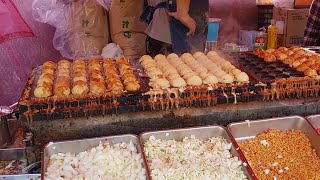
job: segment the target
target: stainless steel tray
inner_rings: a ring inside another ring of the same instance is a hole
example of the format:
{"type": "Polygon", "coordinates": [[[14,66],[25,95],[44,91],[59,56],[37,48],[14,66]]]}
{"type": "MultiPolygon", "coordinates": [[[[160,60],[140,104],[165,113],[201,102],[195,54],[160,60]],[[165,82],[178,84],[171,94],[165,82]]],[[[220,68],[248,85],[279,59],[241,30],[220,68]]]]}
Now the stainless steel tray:
{"type": "MultiPolygon", "coordinates": [[[[239,148],[238,147],[235,143],[235,141],[225,128],[221,126],[207,126],[203,127],[187,128],[171,130],[155,131],[142,133],[140,136],[140,140],[142,144],[150,138],[150,136],[153,136],[158,139],[168,140],[172,140],[173,139],[178,141],[182,140],[186,136],[190,137],[191,135],[195,135],[196,138],[206,140],[213,137],[222,137],[226,139],[228,143],[232,143],[231,153],[233,156],[237,156],[238,158],[244,162],[248,163],[245,159],[242,153],[239,152],[239,148]]],[[[252,169],[248,166],[242,168],[249,180],[250,179],[255,179],[250,176],[254,174],[253,173],[252,169]]],[[[147,168],[150,175],[150,171],[148,165],[147,168]]],[[[142,146],[142,151],[144,151],[143,147],[142,146]]]]}
{"type": "Polygon", "coordinates": [[[39,180],[41,179],[41,175],[39,174],[23,174],[19,175],[0,175],[0,180],[3,180],[1,179],[6,180],[39,180]]]}
{"type": "MultiPolygon", "coordinates": [[[[227,126],[227,127],[229,131],[236,141],[244,141],[253,138],[257,135],[269,129],[276,129],[285,131],[288,130],[292,129],[301,130],[306,134],[310,141],[311,145],[316,151],[319,157],[320,153],[320,137],[315,130],[308,122],[307,120],[302,117],[298,116],[291,116],[289,117],[274,118],[268,119],[258,120],[247,122],[242,122],[232,123],[227,126]]],[[[238,146],[238,142],[235,142],[237,145],[238,146]]]]}
{"type": "MultiPolygon", "coordinates": [[[[7,147],[3,147],[1,146],[2,144],[0,143],[0,160],[8,161],[12,160],[16,160],[25,159],[26,157],[26,152],[25,147],[13,148],[7,147]]],[[[23,127],[20,121],[16,119],[7,119],[8,127],[10,131],[8,136],[10,136],[10,141],[6,141],[9,142],[14,138],[14,137],[18,129],[23,127]]],[[[2,136],[3,135],[1,132],[3,129],[0,128],[0,139],[2,139],[1,135],[2,136]]]]}
{"type": "Polygon", "coordinates": [[[242,141],[253,138],[257,135],[269,129],[277,129],[285,131],[287,130],[294,129],[302,130],[306,134],[310,141],[312,146],[316,149],[318,155],[320,155],[320,137],[315,130],[303,117],[297,116],[291,116],[287,117],[276,118],[257,120],[245,122],[240,122],[232,123],[228,125],[228,129],[229,131],[236,141],[242,141]]]}
{"type": "MultiPolygon", "coordinates": [[[[73,152],[77,154],[81,152],[85,151],[91,148],[98,146],[100,142],[104,142],[108,141],[111,144],[121,143],[123,142],[128,143],[131,141],[136,146],[138,153],[141,153],[143,159],[145,157],[142,154],[141,148],[138,137],[135,135],[128,134],[126,135],[110,136],[104,137],[85,139],[79,140],[69,141],[50,143],[45,146],[43,155],[42,156],[42,174],[42,179],[44,179],[44,175],[49,161],[50,156],[54,154],[61,153],[73,152]]],[[[145,159],[142,160],[144,161],[143,166],[146,170],[146,163],[145,159]]]]}
{"type": "Polygon", "coordinates": [[[294,129],[301,130],[306,134],[310,141],[312,146],[316,151],[319,156],[320,154],[320,137],[315,130],[303,117],[297,116],[288,116],[290,117],[272,118],[270,119],[256,120],[248,122],[238,122],[229,124],[227,127],[229,131],[236,141],[242,141],[253,138],[257,135],[269,129],[277,129],[285,131],[287,130],[294,129]]]}
{"type": "Polygon", "coordinates": [[[313,115],[306,117],[306,118],[312,126],[316,129],[320,128],[320,115],[313,115]]]}
{"type": "Polygon", "coordinates": [[[7,161],[14,160],[18,160],[25,159],[26,157],[26,153],[25,148],[14,148],[10,149],[0,149],[0,160],[7,161]]]}

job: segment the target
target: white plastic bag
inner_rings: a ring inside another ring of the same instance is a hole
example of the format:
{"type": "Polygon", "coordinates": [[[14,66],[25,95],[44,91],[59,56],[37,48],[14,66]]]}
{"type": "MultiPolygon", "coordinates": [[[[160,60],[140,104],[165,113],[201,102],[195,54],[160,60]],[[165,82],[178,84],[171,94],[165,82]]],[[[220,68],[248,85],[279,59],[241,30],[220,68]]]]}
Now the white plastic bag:
{"type": "Polygon", "coordinates": [[[273,3],[275,7],[284,8],[294,8],[294,0],[273,0],[273,3]]]}
{"type": "Polygon", "coordinates": [[[107,14],[103,8],[108,8],[109,0],[33,0],[32,7],[33,16],[36,21],[49,24],[57,29],[56,30],[53,40],[53,44],[54,48],[60,51],[60,52],[65,58],[72,59],[80,58],[87,59],[100,56],[102,49],[109,41],[108,34],[107,14]],[[103,6],[99,3],[103,3],[103,6]]]}
{"type": "Polygon", "coordinates": [[[145,54],[146,54],[146,36],[145,32],[147,25],[146,23],[140,21],[139,17],[143,11],[144,5],[145,0],[112,0],[109,13],[110,27],[110,32],[112,41],[120,46],[123,51],[125,56],[129,59],[133,59],[138,58],[145,54]]]}
{"type": "Polygon", "coordinates": [[[97,2],[99,2],[108,12],[111,5],[111,0],[97,0],[97,2]]]}
{"type": "Polygon", "coordinates": [[[102,58],[109,58],[118,59],[116,58],[121,57],[123,56],[123,52],[119,45],[114,43],[110,43],[104,47],[102,51],[102,55],[101,53],[102,58]]]}
{"type": "Polygon", "coordinates": [[[32,4],[32,13],[34,20],[40,22],[48,24],[56,28],[61,28],[65,26],[67,17],[66,18],[67,10],[67,4],[62,1],[46,0],[34,0],[32,4]]]}

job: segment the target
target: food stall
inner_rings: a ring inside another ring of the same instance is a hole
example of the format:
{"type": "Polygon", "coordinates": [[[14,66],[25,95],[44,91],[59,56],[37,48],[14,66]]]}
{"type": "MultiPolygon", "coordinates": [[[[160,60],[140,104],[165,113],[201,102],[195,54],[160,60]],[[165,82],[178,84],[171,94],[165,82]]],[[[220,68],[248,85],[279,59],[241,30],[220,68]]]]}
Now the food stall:
{"type": "MultiPolygon", "coordinates": [[[[319,115],[320,111],[319,90],[320,58],[317,47],[280,46],[276,49],[263,50],[259,48],[253,51],[229,53],[220,49],[185,53],[180,56],[174,53],[157,55],[153,57],[145,54],[131,56],[132,51],[125,51],[131,55],[112,58],[64,58],[48,60],[39,63],[30,70],[17,104],[7,109],[1,107],[1,122],[5,131],[1,131],[1,138],[0,161],[0,178],[55,179],[82,179],[86,177],[93,179],[172,179],[182,178],[189,179],[203,178],[212,179],[280,179],[297,178],[316,179],[320,177],[319,115]],[[14,146],[8,146],[15,140],[14,146]],[[302,163],[305,168],[299,168],[302,163]]],[[[117,35],[115,28],[111,34],[117,35]]]]}

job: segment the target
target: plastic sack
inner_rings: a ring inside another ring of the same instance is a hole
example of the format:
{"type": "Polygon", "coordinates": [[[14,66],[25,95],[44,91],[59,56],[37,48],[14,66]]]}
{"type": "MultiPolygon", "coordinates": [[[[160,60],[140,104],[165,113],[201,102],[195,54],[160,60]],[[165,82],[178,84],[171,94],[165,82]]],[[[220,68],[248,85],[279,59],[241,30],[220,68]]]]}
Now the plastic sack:
{"type": "Polygon", "coordinates": [[[70,59],[74,59],[78,58],[87,59],[100,56],[102,49],[108,42],[108,34],[107,13],[97,0],[34,0],[32,4],[33,17],[36,21],[49,24],[55,27],[56,31],[53,40],[53,45],[55,49],[59,50],[63,57],[70,59]]]}
{"type": "Polygon", "coordinates": [[[294,0],[273,0],[273,3],[275,7],[284,8],[294,8],[294,0]]]}
{"type": "Polygon", "coordinates": [[[114,43],[109,43],[108,45],[103,48],[102,53],[102,58],[109,58],[118,59],[116,58],[121,57],[123,56],[123,52],[119,45],[114,43]]]}
{"type": "Polygon", "coordinates": [[[11,0],[1,0],[0,3],[0,43],[15,38],[22,37],[26,37],[35,36],[30,28],[22,18],[16,7],[11,0]]]}
{"type": "Polygon", "coordinates": [[[146,54],[146,36],[145,31],[148,24],[141,22],[139,18],[143,11],[144,5],[144,0],[124,0],[126,1],[116,0],[118,1],[113,0],[111,4],[109,14],[110,18],[110,32],[112,41],[120,46],[123,51],[125,56],[130,59],[138,58],[145,54],[146,54]]]}
{"type": "Polygon", "coordinates": [[[101,5],[102,6],[107,10],[109,10],[109,9],[111,5],[111,1],[107,0],[97,0],[97,3],[98,1],[101,5]]]}

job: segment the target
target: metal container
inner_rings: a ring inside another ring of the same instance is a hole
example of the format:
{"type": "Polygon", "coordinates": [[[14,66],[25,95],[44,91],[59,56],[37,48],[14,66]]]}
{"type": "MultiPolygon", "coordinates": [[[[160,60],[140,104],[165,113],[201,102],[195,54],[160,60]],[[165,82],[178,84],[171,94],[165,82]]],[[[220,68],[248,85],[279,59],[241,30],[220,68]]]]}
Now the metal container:
{"type": "MultiPolygon", "coordinates": [[[[51,155],[59,153],[63,153],[72,152],[77,154],[95,147],[99,145],[100,142],[108,142],[111,144],[124,143],[122,142],[128,143],[131,141],[136,146],[138,154],[139,153],[141,153],[141,157],[143,158],[141,148],[138,137],[135,135],[128,134],[126,135],[110,136],[104,137],[85,139],[79,140],[69,141],[50,143],[45,146],[43,155],[42,156],[42,161],[41,165],[42,169],[42,177],[40,178],[44,179],[44,175],[46,171],[49,161],[51,155]]],[[[146,166],[145,159],[142,160],[144,160],[143,166],[146,170],[146,166]]]]}
{"type": "Polygon", "coordinates": [[[229,131],[236,141],[242,141],[247,140],[253,138],[257,135],[269,129],[277,129],[285,131],[287,130],[294,129],[301,130],[306,134],[310,141],[314,149],[316,149],[318,155],[320,155],[320,139],[319,141],[320,136],[317,134],[315,130],[303,117],[299,116],[291,116],[287,117],[274,118],[268,119],[258,120],[247,122],[240,122],[232,123],[228,125],[228,129],[229,131]]]}
{"type": "Polygon", "coordinates": [[[25,148],[7,148],[7,145],[11,143],[12,140],[14,135],[19,127],[21,127],[21,122],[16,119],[9,119],[8,116],[12,113],[12,109],[11,107],[15,108],[15,104],[9,107],[0,106],[0,156],[0,160],[7,161],[13,160],[17,160],[26,159],[25,148]]]}
{"type": "Polygon", "coordinates": [[[0,149],[0,160],[4,161],[17,160],[25,159],[26,157],[26,153],[25,148],[13,148],[11,149],[0,149]]]}
{"type": "Polygon", "coordinates": [[[39,180],[41,179],[41,175],[39,174],[23,174],[19,175],[0,175],[0,180],[3,180],[1,179],[6,180],[39,180]]]}
{"type": "MultiPolygon", "coordinates": [[[[1,116],[0,123],[1,123],[0,128],[0,139],[4,140],[6,141],[0,141],[0,147],[4,146],[2,147],[4,148],[0,148],[0,161],[5,161],[20,160],[27,161],[26,158],[26,149],[24,148],[6,148],[7,144],[11,143],[12,137],[15,133],[17,129],[17,128],[21,126],[20,122],[16,119],[10,119],[9,115],[12,113],[12,109],[16,108],[16,104],[13,104],[13,105],[9,107],[5,107],[1,106],[0,109],[0,118],[1,116]],[[9,127],[8,124],[12,124],[9,127]],[[4,142],[6,144],[1,144],[4,142]]],[[[0,175],[0,180],[2,179],[7,180],[36,180],[40,179],[40,174],[20,174],[16,175],[0,175]]],[[[20,172],[23,173],[25,172],[20,172]]]]}
{"type": "Polygon", "coordinates": [[[40,171],[40,162],[36,162],[28,166],[23,169],[22,169],[21,173],[17,174],[5,175],[0,175],[0,180],[34,180],[39,180],[41,179],[41,175],[39,171],[40,171]]]}
{"type": "Polygon", "coordinates": [[[12,109],[10,107],[6,106],[0,106],[0,148],[6,147],[7,144],[11,142],[12,139],[11,138],[9,129],[8,124],[8,115],[12,113],[12,109]]]}
{"type": "MultiPolygon", "coordinates": [[[[8,117],[12,111],[10,110],[13,108],[4,108],[0,107],[0,122],[0,160],[5,161],[17,160],[26,159],[26,151],[25,147],[17,148],[8,148],[8,145],[10,145],[14,136],[19,128],[22,127],[21,122],[16,119],[9,119],[8,117]],[[2,114],[6,114],[5,116],[1,116],[1,112],[2,114]],[[1,141],[1,139],[3,140],[4,139],[6,141],[1,141]],[[3,145],[1,142],[5,142],[3,145]]],[[[14,106],[9,106],[12,107],[14,106]]]]}
{"type": "MultiPolygon", "coordinates": [[[[313,115],[306,117],[306,118],[312,126],[316,129],[320,128],[320,115],[313,115]]],[[[320,132],[318,133],[319,135],[320,133],[320,132]]]]}
{"type": "MultiPolygon", "coordinates": [[[[185,136],[190,137],[191,135],[195,135],[195,137],[199,139],[206,140],[213,137],[222,137],[226,139],[228,143],[232,143],[232,146],[230,151],[233,156],[237,156],[239,159],[248,164],[243,155],[243,154],[239,153],[238,151],[239,149],[234,140],[227,130],[224,127],[216,125],[217,126],[194,127],[196,128],[187,128],[171,130],[155,131],[142,133],[140,136],[140,140],[142,144],[150,138],[150,136],[153,136],[158,139],[166,140],[170,140],[175,139],[173,140],[181,141],[185,136]]],[[[248,178],[249,179],[256,179],[250,176],[254,174],[253,173],[252,169],[248,166],[242,168],[245,174],[248,178]]],[[[150,171],[148,165],[147,168],[150,175],[150,171]]],[[[144,153],[144,150],[142,146],[142,150],[144,153]]]]}
{"type": "MultiPolygon", "coordinates": [[[[20,160],[25,161],[26,165],[27,165],[26,155],[25,148],[16,148],[12,149],[0,149],[0,161],[5,161],[20,160]]],[[[0,180],[4,179],[7,180],[30,180],[28,179],[38,180],[34,177],[36,177],[36,175],[30,174],[19,174],[1,175],[0,173],[0,180]]],[[[36,174],[39,176],[40,178],[40,174],[36,174]]],[[[24,172],[19,172],[22,173],[24,172]]]]}
{"type": "MultiPolygon", "coordinates": [[[[312,126],[303,117],[297,116],[289,116],[291,117],[287,117],[275,118],[259,120],[244,122],[230,123],[227,127],[229,131],[236,141],[243,141],[254,138],[255,136],[268,130],[269,129],[276,129],[285,131],[288,130],[294,129],[298,130],[302,130],[307,136],[310,141],[311,145],[316,151],[319,157],[320,155],[320,137],[312,126]]],[[[238,146],[238,142],[235,142],[237,145],[238,146]]]]}

